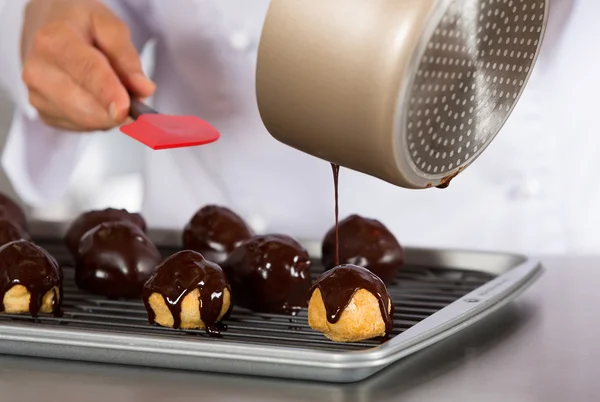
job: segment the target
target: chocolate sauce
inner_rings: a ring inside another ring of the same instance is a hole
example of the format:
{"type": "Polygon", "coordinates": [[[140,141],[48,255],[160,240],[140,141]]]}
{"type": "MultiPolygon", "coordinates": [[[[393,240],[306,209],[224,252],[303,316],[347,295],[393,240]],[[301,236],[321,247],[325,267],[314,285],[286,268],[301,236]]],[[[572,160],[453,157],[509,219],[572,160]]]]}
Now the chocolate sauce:
{"type": "Polygon", "coordinates": [[[332,163],[331,165],[333,172],[334,183],[335,203],[335,266],[339,265],[340,258],[339,255],[339,211],[338,194],[339,172],[340,166],[332,163]]]}
{"type": "Polygon", "coordinates": [[[96,226],[104,222],[121,221],[125,221],[130,222],[138,226],[144,231],[146,231],[146,225],[145,221],[141,215],[136,213],[130,213],[124,209],[120,209],[106,208],[108,209],[91,211],[81,214],[71,225],[66,234],[65,241],[67,246],[73,255],[76,256],[80,240],[85,233],[96,226]]]}
{"type": "Polygon", "coordinates": [[[84,290],[111,298],[137,298],[141,296],[144,283],[148,280],[162,259],[160,253],[152,242],[136,224],[124,221],[117,221],[113,222],[104,222],[85,233],[80,242],[76,260],[75,279],[78,286],[84,290]]]}
{"type": "Polygon", "coordinates": [[[317,287],[320,291],[327,315],[327,320],[333,324],[337,322],[357,291],[363,289],[371,293],[377,299],[382,319],[384,320],[386,331],[386,337],[390,334],[393,327],[393,306],[392,301],[384,284],[379,278],[367,269],[354,265],[347,264],[336,267],[326,272],[320,276],[310,290],[311,295],[317,287]]]}
{"type": "Polygon", "coordinates": [[[25,214],[19,205],[11,199],[5,195],[0,193],[0,218],[4,220],[9,220],[17,225],[25,231],[27,231],[27,223],[25,214]]]}
{"type": "Polygon", "coordinates": [[[20,240],[30,240],[29,234],[23,229],[15,223],[9,220],[0,220],[0,246],[4,245],[13,241],[20,240]]]}
{"type": "Polygon", "coordinates": [[[231,289],[221,268],[216,264],[207,260],[197,251],[185,250],[172,255],[156,268],[155,272],[145,285],[143,292],[143,299],[146,306],[151,324],[155,323],[155,314],[149,303],[150,296],[154,293],[159,293],[163,298],[173,317],[174,322],[173,327],[180,328],[182,303],[185,297],[196,289],[200,291],[200,316],[205,325],[207,335],[221,335],[217,324],[223,305],[225,288],[231,293],[231,289]]]}
{"type": "Polygon", "coordinates": [[[255,311],[277,313],[294,313],[306,306],[311,282],[310,273],[310,261],[308,253],[299,243],[289,236],[279,235],[256,236],[246,241],[233,251],[222,266],[231,284],[235,300],[237,304],[255,311]]]}
{"type": "MultiPolygon", "coordinates": [[[[383,224],[376,220],[364,218],[357,215],[351,215],[339,223],[338,230],[339,256],[341,264],[351,264],[364,267],[377,275],[386,283],[390,283],[394,278],[399,268],[404,262],[404,251],[394,236],[383,224]]],[[[322,261],[326,269],[330,269],[336,266],[335,256],[336,250],[336,239],[335,228],[331,228],[326,235],[322,244],[322,261]]]]}
{"type": "Polygon", "coordinates": [[[253,236],[252,230],[246,224],[242,218],[229,209],[213,205],[209,205],[204,207],[197,212],[186,226],[183,233],[183,242],[184,248],[196,251],[202,254],[205,258],[218,264],[222,263],[232,251],[244,241],[253,236]]]}
{"type": "Polygon", "coordinates": [[[459,174],[464,170],[464,167],[460,167],[457,171],[445,177],[441,180],[439,185],[435,187],[439,189],[444,189],[448,188],[452,180],[459,174]]]}
{"type": "MultiPolygon", "coordinates": [[[[52,313],[56,316],[60,316],[60,307],[62,300],[62,271],[56,260],[42,248],[30,242],[23,240],[18,240],[0,247],[0,295],[4,296],[14,285],[23,285],[30,293],[29,311],[32,317],[38,316],[43,303],[43,299],[47,292],[54,289],[54,295],[52,303],[52,313]]],[[[5,308],[2,302],[0,309],[3,313],[5,308]]]]}

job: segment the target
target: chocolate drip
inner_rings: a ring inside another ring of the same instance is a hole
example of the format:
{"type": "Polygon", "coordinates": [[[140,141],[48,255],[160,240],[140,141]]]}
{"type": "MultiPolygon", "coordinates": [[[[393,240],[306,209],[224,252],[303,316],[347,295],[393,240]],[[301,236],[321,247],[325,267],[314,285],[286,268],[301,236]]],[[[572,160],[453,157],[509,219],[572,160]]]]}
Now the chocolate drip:
{"type": "Polygon", "coordinates": [[[76,256],[80,240],[86,232],[100,224],[105,222],[122,221],[130,222],[136,225],[145,232],[146,230],[146,225],[145,221],[141,215],[136,213],[130,213],[124,209],[120,209],[106,208],[108,209],[91,211],[81,214],[71,225],[66,234],[65,241],[67,246],[73,255],[76,256]]]}
{"type": "Polygon", "coordinates": [[[333,324],[337,322],[357,291],[361,289],[364,289],[371,293],[377,299],[382,318],[385,324],[386,332],[386,336],[389,336],[393,327],[393,304],[384,283],[375,275],[366,269],[358,266],[348,264],[336,267],[326,272],[320,276],[310,290],[311,295],[317,287],[320,291],[327,315],[327,320],[333,324]]]}
{"type": "Polygon", "coordinates": [[[444,189],[448,188],[452,180],[459,174],[464,170],[464,167],[461,167],[454,173],[443,178],[442,179],[437,187],[439,189],[444,189]]]}
{"type": "Polygon", "coordinates": [[[9,220],[0,220],[0,246],[4,245],[13,241],[20,240],[30,240],[29,234],[23,229],[15,223],[9,220]]]}
{"type": "Polygon", "coordinates": [[[177,253],[168,258],[156,268],[155,272],[145,285],[143,292],[143,299],[147,309],[150,323],[154,325],[156,316],[149,304],[149,298],[154,293],[161,294],[173,317],[174,322],[173,327],[180,328],[182,303],[185,297],[196,289],[200,292],[199,304],[200,308],[200,316],[205,325],[207,334],[212,336],[220,335],[220,329],[216,326],[223,306],[225,288],[231,293],[230,287],[222,270],[218,265],[207,260],[199,253],[191,250],[185,250],[177,253]]]}
{"type": "Polygon", "coordinates": [[[340,258],[339,255],[339,210],[338,195],[339,173],[340,166],[332,163],[331,165],[333,172],[334,183],[335,205],[335,266],[339,265],[340,258]]]}
{"type": "MultiPolygon", "coordinates": [[[[386,283],[390,283],[394,278],[399,268],[404,262],[404,252],[394,235],[382,224],[378,220],[367,219],[357,215],[351,215],[339,223],[339,256],[341,264],[351,264],[363,267],[376,274],[386,283]]],[[[335,246],[336,242],[335,227],[327,232],[322,244],[322,260],[326,270],[335,267],[335,246]]]]}
{"type": "Polygon", "coordinates": [[[282,235],[268,235],[264,236],[256,236],[242,243],[229,257],[222,266],[232,286],[236,304],[254,311],[276,313],[293,313],[307,306],[308,292],[311,284],[310,273],[310,261],[308,253],[300,244],[290,237],[282,235]]]}
{"type": "Polygon", "coordinates": [[[130,222],[122,221],[102,223],[87,232],[81,239],[76,259],[75,279],[79,288],[111,298],[137,298],[141,296],[144,283],[148,280],[162,259],[160,254],[156,247],[138,226],[130,222]]]}
{"type": "MultiPolygon", "coordinates": [[[[36,317],[39,313],[43,303],[43,299],[47,292],[54,289],[54,295],[52,305],[52,313],[56,316],[60,316],[60,307],[62,300],[62,271],[56,260],[42,248],[25,240],[18,240],[0,247],[0,293],[3,297],[14,285],[22,285],[29,291],[30,295],[29,311],[32,317],[36,317]]],[[[0,311],[4,312],[5,308],[2,302],[0,306],[0,311]]]]}
{"type": "Polygon", "coordinates": [[[183,240],[184,248],[196,251],[202,254],[205,258],[218,264],[222,263],[232,251],[244,241],[253,236],[251,229],[245,223],[242,218],[227,208],[217,206],[213,205],[209,205],[199,210],[185,227],[183,235],[183,240]]]}

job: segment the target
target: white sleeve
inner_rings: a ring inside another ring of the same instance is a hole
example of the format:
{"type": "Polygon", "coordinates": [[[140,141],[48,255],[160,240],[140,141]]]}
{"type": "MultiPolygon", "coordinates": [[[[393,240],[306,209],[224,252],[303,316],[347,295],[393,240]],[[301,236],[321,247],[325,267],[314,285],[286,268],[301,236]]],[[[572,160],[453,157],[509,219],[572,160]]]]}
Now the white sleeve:
{"type": "MultiPolygon", "coordinates": [[[[15,104],[15,110],[7,141],[0,161],[15,189],[24,202],[35,207],[40,206],[59,199],[66,191],[73,172],[92,134],[71,133],[49,127],[39,120],[37,112],[29,103],[26,89],[21,79],[20,42],[23,15],[27,0],[0,0],[0,86],[7,90],[15,104]]],[[[130,28],[134,43],[139,51],[151,36],[151,32],[141,17],[150,14],[140,9],[148,6],[149,2],[142,0],[125,1],[108,0],[104,2],[127,23],[130,28]]]]}

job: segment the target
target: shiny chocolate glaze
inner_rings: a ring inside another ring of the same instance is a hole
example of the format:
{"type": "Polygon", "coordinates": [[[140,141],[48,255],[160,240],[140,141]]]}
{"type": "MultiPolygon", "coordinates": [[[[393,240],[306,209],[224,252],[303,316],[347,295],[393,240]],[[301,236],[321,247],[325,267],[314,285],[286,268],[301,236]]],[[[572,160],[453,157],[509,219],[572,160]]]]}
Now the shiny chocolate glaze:
{"type": "Polygon", "coordinates": [[[143,299],[147,309],[150,324],[155,323],[155,314],[149,303],[150,296],[154,293],[158,293],[162,296],[174,319],[173,328],[180,328],[182,303],[185,297],[196,289],[200,291],[200,316],[205,325],[207,334],[212,335],[219,335],[220,333],[217,323],[223,305],[225,288],[231,295],[231,290],[225,275],[219,265],[205,259],[200,253],[190,250],[183,250],[169,257],[157,267],[154,273],[144,286],[143,293],[143,299]]]}
{"type": "Polygon", "coordinates": [[[205,258],[220,265],[227,257],[239,244],[253,236],[252,230],[246,224],[242,218],[229,209],[213,205],[209,205],[202,208],[195,214],[186,226],[183,233],[183,242],[184,248],[200,252],[205,258]]]}
{"type": "Polygon", "coordinates": [[[378,302],[382,318],[385,324],[386,332],[386,337],[390,334],[393,327],[393,306],[392,301],[384,284],[381,279],[368,270],[359,266],[347,264],[338,266],[322,274],[316,281],[310,291],[311,296],[316,288],[320,290],[327,316],[327,320],[331,323],[336,323],[340,319],[341,315],[351,301],[355,293],[360,289],[364,289],[374,295],[378,302]],[[388,305],[391,305],[390,311],[388,313],[388,305]]]}
{"type": "Polygon", "coordinates": [[[27,224],[26,215],[18,204],[7,196],[1,193],[0,194],[0,219],[9,220],[16,224],[20,227],[25,231],[27,231],[27,224]]]}
{"type": "MultiPolygon", "coordinates": [[[[376,220],[364,218],[358,215],[351,215],[340,222],[338,227],[339,235],[339,261],[343,264],[351,264],[364,267],[377,275],[386,283],[390,283],[394,278],[399,268],[404,262],[404,251],[394,236],[383,224],[376,220]]],[[[335,252],[336,248],[336,242],[335,227],[327,232],[322,244],[322,260],[326,270],[336,266],[335,252]]]]}
{"type": "Polygon", "coordinates": [[[144,231],[146,231],[146,225],[145,221],[141,215],[137,213],[130,213],[123,209],[118,209],[108,208],[103,210],[99,210],[89,211],[80,215],[70,226],[66,234],[65,241],[67,246],[73,255],[76,256],[80,240],[86,232],[98,225],[105,222],[120,221],[127,221],[133,223],[138,226],[144,231]]]}
{"type": "Polygon", "coordinates": [[[161,255],[153,243],[144,233],[140,227],[130,222],[122,221],[115,221],[102,223],[85,233],[80,242],[76,260],[75,279],[78,286],[84,290],[111,298],[139,298],[142,294],[143,285],[149,279],[157,265],[161,262],[161,255]]]}
{"type": "Polygon", "coordinates": [[[22,228],[15,223],[9,220],[0,220],[0,246],[4,245],[13,241],[20,240],[30,240],[30,235],[22,228]]]}
{"type": "Polygon", "coordinates": [[[296,241],[290,237],[282,235],[255,236],[243,243],[233,251],[223,265],[223,269],[231,284],[236,304],[259,312],[286,313],[294,313],[306,306],[311,282],[310,273],[310,260],[307,251],[296,241]]]}
{"type": "MultiPolygon", "coordinates": [[[[56,288],[53,300],[52,308],[54,316],[59,316],[62,299],[62,271],[56,260],[42,248],[26,240],[17,240],[0,247],[0,293],[3,297],[14,285],[22,285],[30,292],[29,313],[34,317],[38,316],[44,297],[48,291],[56,288]]],[[[2,302],[0,311],[4,311],[4,306],[2,302]]]]}

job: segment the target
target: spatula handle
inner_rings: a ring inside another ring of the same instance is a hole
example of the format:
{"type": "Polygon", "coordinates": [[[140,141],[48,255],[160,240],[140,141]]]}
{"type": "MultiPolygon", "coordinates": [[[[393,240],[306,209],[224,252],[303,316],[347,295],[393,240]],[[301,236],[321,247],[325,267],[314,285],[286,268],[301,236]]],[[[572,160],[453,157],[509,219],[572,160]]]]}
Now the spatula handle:
{"type": "Polygon", "coordinates": [[[140,116],[144,114],[158,114],[158,112],[149,106],[135,98],[130,96],[130,107],[129,116],[135,120],[140,116]]]}

